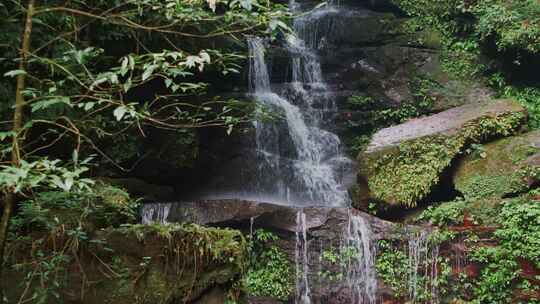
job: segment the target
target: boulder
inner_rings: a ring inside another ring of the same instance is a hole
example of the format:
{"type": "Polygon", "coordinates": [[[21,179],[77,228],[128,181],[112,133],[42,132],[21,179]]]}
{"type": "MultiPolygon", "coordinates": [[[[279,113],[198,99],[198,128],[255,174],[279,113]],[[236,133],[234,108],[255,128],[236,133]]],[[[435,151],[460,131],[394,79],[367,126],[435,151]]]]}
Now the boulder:
{"type": "Polygon", "coordinates": [[[466,155],[458,161],[455,173],[453,179],[456,190],[462,193],[465,197],[470,198],[502,197],[509,194],[525,190],[537,181],[536,179],[529,176],[532,170],[536,170],[540,165],[540,131],[534,131],[518,136],[501,139],[491,143],[471,147],[466,155]]]}
{"type": "Polygon", "coordinates": [[[462,151],[472,143],[481,143],[493,138],[511,135],[516,132],[526,119],[526,110],[516,102],[508,100],[497,100],[490,102],[475,104],[470,104],[455,108],[430,116],[410,120],[402,124],[380,130],[373,137],[366,150],[360,153],[358,157],[361,178],[366,180],[372,198],[385,202],[391,205],[402,205],[408,207],[415,207],[417,202],[426,197],[439,182],[441,174],[462,151]]]}

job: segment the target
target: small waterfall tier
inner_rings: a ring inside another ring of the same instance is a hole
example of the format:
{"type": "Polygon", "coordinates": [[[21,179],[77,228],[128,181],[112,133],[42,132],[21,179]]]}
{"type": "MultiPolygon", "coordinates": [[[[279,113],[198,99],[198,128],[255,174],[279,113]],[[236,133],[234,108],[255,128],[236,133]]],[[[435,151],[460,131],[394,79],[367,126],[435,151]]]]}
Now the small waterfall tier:
{"type": "MultiPolygon", "coordinates": [[[[264,108],[279,114],[283,119],[279,121],[259,121],[255,123],[258,165],[256,180],[250,191],[259,197],[271,197],[272,201],[297,205],[347,206],[350,202],[347,191],[341,182],[346,168],[352,168],[352,163],[342,152],[342,146],[339,137],[328,130],[333,116],[338,112],[335,103],[324,81],[319,60],[316,51],[317,42],[310,32],[305,30],[307,26],[317,24],[318,20],[324,20],[318,11],[309,12],[294,20],[293,25],[295,32],[287,36],[284,45],[290,58],[291,75],[291,84],[282,87],[280,91],[273,89],[270,79],[268,63],[265,57],[266,47],[262,38],[249,38],[248,43],[250,54],[249,86],[251,96],[264,108]],[[310,14],[317,15],[310,18],[310,14]]],[[[289,6],[294,10],[300,8],[294,1],[289,6]]],[[[317,38],[324,39],[325,35],[317,38]]]]}

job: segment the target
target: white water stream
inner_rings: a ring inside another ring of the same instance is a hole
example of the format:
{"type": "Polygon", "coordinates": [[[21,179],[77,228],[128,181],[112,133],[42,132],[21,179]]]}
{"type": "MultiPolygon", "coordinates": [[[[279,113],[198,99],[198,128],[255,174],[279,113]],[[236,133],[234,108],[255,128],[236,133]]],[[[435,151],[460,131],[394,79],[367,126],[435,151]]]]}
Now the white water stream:
{"type": "MultiPolygon", "coordinates": [[[[256,136],[256,145],[261,163],[259,168],[257,193],[266,198],[269,192],[280,201],[290,204],[303,205],[346,206],[350,203],[348,194],[340,182],[339,170],[346,163],[351,163],[341,152],[341,143],[338,136],[322,128],[324,115],[337,112],[334,100],[329,94],[322,75],[320,63],[316,52],[306,44],[300,35],[308,31],[300,31],[295,34],[288,34],[284,48],[288,51],[291,62],[292,79],[286,90],[274,92],[271,85],[269,71],[265,56],[266,50],[264,41],[259,38],[249,38],[248,43],[250,54],[250,92],[261,105],[283,115],[285,123],[273,122],[255,122],[256,136]]],[[[306,14],[294,20],[294,29],[300,29],[313,20],[306,14]]],[[[298,6],[292,1],[290,5],[293,9],[298,6]]]]}
{"type": "Polygon", "coordinates": [[[349,221],[347,229],[345,233],[345,250],[349,250],[353,249],[353,254],[349,259],[347,267],[347,283],[352,292],[352,303],[357,304],[363,303],[368,304],[376,304],[377,280],[375,267],[376,249],[371,229],[368,222],[363,217],[349,213],[349,221]]]}

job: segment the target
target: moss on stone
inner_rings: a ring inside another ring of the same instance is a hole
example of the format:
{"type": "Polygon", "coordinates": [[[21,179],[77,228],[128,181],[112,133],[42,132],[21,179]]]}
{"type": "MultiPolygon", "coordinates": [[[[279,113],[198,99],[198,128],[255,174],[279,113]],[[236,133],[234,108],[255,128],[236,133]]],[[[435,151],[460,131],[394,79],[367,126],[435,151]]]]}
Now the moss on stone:
{"type": "MultiPolygon", "coordinates": [[[[63,242],[70,241],[59,235],[52,236],[44,235],[38,240],[39,235],[32,235],[33,240],[41,242],[43,255],[52,259],[60,255],[66,256],[65,262],[61,265],[59,275],[66,276],[65,284],[61,284],[58,288],[61,292],[58,299],[67,302],[74,301],[87,304],[102,303],[129,304],[138,303],[156,304],[185,303],[195,300],[209,290],[217,286],[227,291],[238,285],[246,269],[247,243],[241,232],[236,230],[204,227],[193,224],[180,224],[160,225],[127,225],[120,228],[111,228],[92,234],[88,233],[89,243],[81,243],[77,251],[60,252],[53,249],[51,242],[63,249],[63,242]]],[[[20,246],[12,257],[12,266],[24,263],[29,267],[15,270],[8,266],[7,275],[16,275],[20,273],[23,277],[9,285],[12,292],[8,293],[8,299],[19,299],[23,290],[16,285],[27,282],[23,275],[33,273],[41,273],[41,269],[32,267],[33,263],[25,263],[35,259],[30,250],[31,244],[22,244],[10,243],[10,249],[20,246]]],[[[40,287],[33,276],[26,296],[30,296],[40,287]]]]}
{"type": "Polygon", "coordinates": [[[535,131],[521,136],[506,138],[482,146],[482,157],[471,153],[460,160],[454,178],[455,187],[459,191],[467,198],[502,197],[507,194],[521,192],[527,189],[529,185],[528,175],[525,169],[533,169],[538,167],[539,163],[531,160],[540,150],[536,145],[540,140],[540,131],[535,131]]]}
{"type": "Polygon", "coordinates": [[[433,187],[439,183],[440,175],[451,163],[454,158],[470,144],[483,142],[490,138],[501,136],[509,136],[515,132],[524,120],[526,114],[519,112],[507,112],[494,115],[486,115],[475,120],[467,123],[460,129],[448,134],[438,134],[405,141],[390,150],[386,149],[378,152],[369,154],[365,157],[364,164],[368,179],[369,187],[373,197],[394,205],[400,204],[409,207],[415,207],[418,201],[426,197],[431,191],[433,187]]]}

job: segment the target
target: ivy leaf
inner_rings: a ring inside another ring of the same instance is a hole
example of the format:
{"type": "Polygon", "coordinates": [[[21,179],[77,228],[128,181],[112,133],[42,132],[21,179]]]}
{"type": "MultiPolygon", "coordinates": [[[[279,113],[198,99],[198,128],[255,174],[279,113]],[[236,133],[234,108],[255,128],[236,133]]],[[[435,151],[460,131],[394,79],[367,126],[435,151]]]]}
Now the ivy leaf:
{"type": "Polygon", "coordinates": [[[200,57],[202,61],[210,64],[211,63],[211,59],[209,54],[207,52],[203,51],[202,50],[199,54],[200,57]]]}
{"type": "Polygon", "coordinates": [[[132,86],[132,79],[130,78],[128,78],[126,82],[125,82],[123,86],[124,92],[128,92],[129,90],[132,86]]]}

